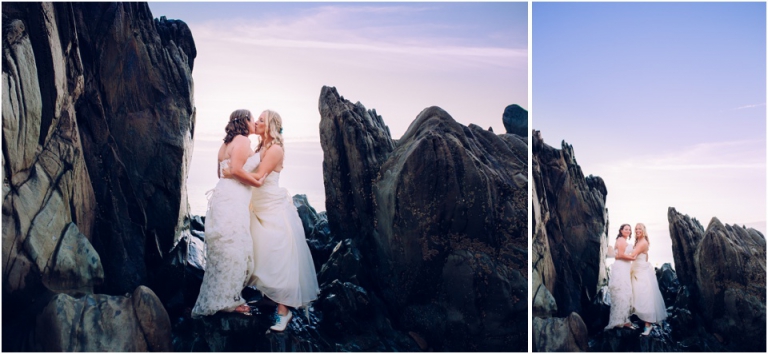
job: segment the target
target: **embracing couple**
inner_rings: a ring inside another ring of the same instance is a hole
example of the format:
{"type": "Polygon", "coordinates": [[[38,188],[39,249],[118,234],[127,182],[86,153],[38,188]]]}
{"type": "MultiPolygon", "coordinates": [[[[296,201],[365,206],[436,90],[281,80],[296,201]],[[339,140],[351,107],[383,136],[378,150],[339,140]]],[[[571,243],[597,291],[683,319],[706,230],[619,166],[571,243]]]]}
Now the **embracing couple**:
{"type": "Polygon", "coordinates": [[[651,323],[659,323],[667,317],[666,307],[658,286],[654,268],[648,261],[649,240],[644,223],[638,223],[635,228],[635,239],[634,246],[628,242],[631,237],[631,228],[629,224],[621,225],[614,248],[615,261],[611,269],[609,284],[611,306],[609,323],[606,329],[625,327],[636,328],[628,318],[633,314],[646,323],[642,334],[648,336],[651,331],[651,323]]]}
{"type": "Polygon", "coordinates": [[[277,331],[283,331],[292,317],[289,307],[304,307],[316,298],[319,291],[313,260],[306,242],[302,223],[288,191],[278,186],[279,176],[283,168],[284,152],[281,117],[274,111],[266,110],[256,120],[248,110],[237,110],[232,113],[225,129],[226,135],[218,153],[217,172],[220,178],[215,188],[210,193],[205,223],[206,269],[198,298],[192,312],[193,317],[212,315],[219,311],[250,314],[250,309],[240,292],[247,286],[254,286],[266,296],[278,304],[275,323],[270,329],[277,331]],[[260,136],[258,147],[253,152],[248,137],[251,133],[260,136]]]}

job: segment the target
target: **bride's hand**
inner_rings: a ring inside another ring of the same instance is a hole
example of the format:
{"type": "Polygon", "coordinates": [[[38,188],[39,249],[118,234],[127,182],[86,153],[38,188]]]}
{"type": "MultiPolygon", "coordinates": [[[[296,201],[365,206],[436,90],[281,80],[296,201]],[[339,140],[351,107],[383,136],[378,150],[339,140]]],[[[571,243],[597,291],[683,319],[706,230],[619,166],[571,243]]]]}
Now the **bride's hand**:
{"type": "Polygon", "coordinates": [[[222,178],[232,178],[232,174],[231,173],[230,168],[224,168],[226,169],[222,169],[222,178]]]}

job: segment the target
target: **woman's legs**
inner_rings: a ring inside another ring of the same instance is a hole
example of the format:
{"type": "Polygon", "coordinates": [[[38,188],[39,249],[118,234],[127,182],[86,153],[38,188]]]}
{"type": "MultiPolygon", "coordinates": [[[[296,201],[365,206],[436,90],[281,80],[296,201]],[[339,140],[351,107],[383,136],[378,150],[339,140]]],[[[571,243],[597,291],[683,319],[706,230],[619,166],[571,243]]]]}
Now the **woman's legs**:
{"type": "Polygon", "coordinates": [[[282,304],[278,304],[277,311],[279,315],[284,316],[288,314],[289,310],[286,306],[282,304]]]}

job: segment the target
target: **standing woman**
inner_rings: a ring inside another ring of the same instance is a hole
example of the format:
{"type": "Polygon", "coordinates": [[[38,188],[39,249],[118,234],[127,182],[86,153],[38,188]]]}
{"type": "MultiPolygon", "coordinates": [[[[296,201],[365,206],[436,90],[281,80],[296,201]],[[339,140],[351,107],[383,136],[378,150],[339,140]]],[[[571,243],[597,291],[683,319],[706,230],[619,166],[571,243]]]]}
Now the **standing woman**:
{"type": "Polygon", "coordinates": [[[317,298],[319,291],[313,260],[306,241],[303,226],[288,190],[279,186],[279,176],[283,168],[284,152],[281,117],[275,111],[265,110],[255,123],[255,132],[261,139],[256,151],[261,154],[261,162],[251,175],[256,181],[266,177],[262,186],[252,189],[251,198],[250,230],[253,240],[254,268],[248,285],[253,285],[266,296],[278,304],[276,323],[270,328],[275,331],[283,331],[293,316],[288,307],[304,307],[317,298]]]}
{"type": "Polygon", "coordinates": [[[636,241],[632,255],[636,256],[636,260],[632,263],[631,270],[631,275],[633,294],[633,313],[645,322],[645,326],[643,335],[649,335],[651,331],[651,323],[659,323],[667,318],[666,307],[663,298],[659,289],[658,284],[653,266],[648,261],[648,254],[649,244],[648,235],[644,224],[638,223],[635,228],[636,241]]]}
{"type": "Polygon", "coordinates": [[[635,259],[630,255],[633,246],[627,242],[631,236],[631,226],[628,224],[622,224],[614,247],[615,261],[611,268],[609,284],[609,288],[611,300],[611,306],[609,322],[605,330],[616,328],[633,326],[629,319],[631,308],[633,291],[632,290],[632,283],[630,279],[630,262],[635,259]]]}
{"type": "Polygon", "coordinates": [[[210,196],[205,222],[206,269],[198,298],[192,312],[192,317],[212,315],[219,311],[249,313],[250,309],[240,294],[246,283],[250,278],[253,261],[252,242],[247,210],[251,187],[241,181],[257,186],[264,182],[255,179],[245,171],[255,169],[259,156],[251,151],[248,135],[255,132],[255,123],[249,110],[237,110],[232,113],[225,129],[226,135],[218,153],[217,172],[220,178],[222,169],[229,168],[238,179],[219,179],[210,196]]]}

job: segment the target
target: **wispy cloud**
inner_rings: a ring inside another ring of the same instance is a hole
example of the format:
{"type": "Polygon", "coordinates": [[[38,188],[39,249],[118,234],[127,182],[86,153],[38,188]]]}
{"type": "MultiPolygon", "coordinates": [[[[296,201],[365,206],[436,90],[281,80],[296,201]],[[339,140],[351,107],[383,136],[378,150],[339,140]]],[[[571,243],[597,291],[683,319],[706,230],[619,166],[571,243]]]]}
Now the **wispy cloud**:
{"type": "Polygon", "coordinates": [[[762,103],[758,104],[754,104],[742,106],[738,107],[732,110],[740,110],[744,109],[753,108],[764,106],[767,104],[765,103],[762,103]]]}
{"type": "Polygon", "coordinates": [[[645,170],[663,170],[672,171],[695,170],[732,170],[736,169],[761,170],[765,171],[765,141],[755,140],[746,140],[742,141],[735,141],[704,143],[698,144],[659,155],[642,156],[632,159],[610,164],[622,169],[627,168],[645,170]]]}

